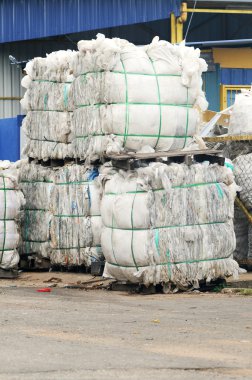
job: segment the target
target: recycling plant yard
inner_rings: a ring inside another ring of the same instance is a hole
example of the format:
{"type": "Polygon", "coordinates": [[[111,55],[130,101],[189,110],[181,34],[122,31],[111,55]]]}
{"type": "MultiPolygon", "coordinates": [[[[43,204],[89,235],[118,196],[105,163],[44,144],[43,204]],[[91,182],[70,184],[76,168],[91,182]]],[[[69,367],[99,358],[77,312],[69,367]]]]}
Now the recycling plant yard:
{"type": "MultiPolygon", "coordinates": [[[[5,64],[6,51],[10,49],[8,70],[16,70],[14,84],[22,96],[4,96],[8,84],[2,87],[4,105],[0,112],[13,117],[0,119],[0,293],[1,305],[0,318],[2,342],[0,379],[144,379],[252,379],[252,373],[252,195],[252,86],[251,39],[223,40],[221,26],[225,17],[226,37],[231,26],[252,16],[252,1],[235,2],[231,10],[226,1],[170,1],[150,4],[144,0],[129,2],[115,1],[113,14],[110,1],[94,5],[80,1],[68,9],[57,0],[53,0],[55,7],[46,9],[48,0],[38,0],[33,4],[27,0],[27,7],[38,15],[41,4],[44,21],[60,10],[69,13],[69,19],[59,19],[53,31],[38,28],[34,35],[29,11],[24,18],[29,26],[32,56],[14,56],[14,41],[25,49],[27,37],[22,28],[11,36],[4,21],[0,46],[5,64]],[[217,41],[197,40],[206,38],[211,20],[215,20],[217,41]],[[89,15],[93,25],[83,21],[68,24],[69,20],[81,15],[89,15]],[[18,100],[20,104],[17,117],[6,102],[18,100]],[[170,34],[164,38],[164,14],[169,15],[170,34]],[[102,13],[112,11],[105,24],[97,9],[102,13]],[[119,25],[115,15],[124,14],[125,20],[119,25]],[[204,13],[215,14],[214,18],[205,19],[204,13]],[[135,12],[139,5],[144,13],[135,12]],[[238,78],[245,84],[237,85],[238,78]]],[[[18,1],[12,0],[9,5],[3,4],[0,14],[15,14],[18,1]]],[[[248,33],[245,22],[243,33],[248,33]]]]}

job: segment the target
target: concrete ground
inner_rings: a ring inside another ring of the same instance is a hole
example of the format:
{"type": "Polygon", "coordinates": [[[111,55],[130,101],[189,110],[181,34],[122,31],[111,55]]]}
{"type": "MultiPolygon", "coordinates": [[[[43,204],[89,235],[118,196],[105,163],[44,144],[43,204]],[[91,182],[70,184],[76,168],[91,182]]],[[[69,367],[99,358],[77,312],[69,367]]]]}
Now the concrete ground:
{"type": "Polygon", "coordinates": [[[1,362],[0,373],[0,380],[84,380],[102,379],[117,380],[151,380],[184,379],[188,380],[221,379],[252,379],[252,298],[238,295],[205,293],[165,295],[161,294],[149,295],[134,295],[103,290],[84,290],[53,288],[51,293],[38,293],[35,287],[13,287],[12,282],[7,287],[1,287],[3,279],[0,283],[0,334],[1,338],[0,353],[1,362]]]}

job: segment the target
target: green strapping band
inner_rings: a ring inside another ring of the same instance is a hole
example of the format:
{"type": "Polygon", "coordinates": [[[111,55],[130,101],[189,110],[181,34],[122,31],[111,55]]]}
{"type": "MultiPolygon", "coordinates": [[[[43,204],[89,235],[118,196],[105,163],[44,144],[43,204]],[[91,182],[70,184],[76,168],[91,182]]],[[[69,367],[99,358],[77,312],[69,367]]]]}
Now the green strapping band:
{"type": "Polygon", "coordinates": [[[44,111],[48,109],[48,94],[45,94],[44,97],[44,111]]]}
{"type": "Polygon", "coordinates": [[[78,215],[68,214],[70,215],[64,214],[57,214],[52,216],[55,216],[53,217],[64,218],[64,217],[71,218],[80,218],[84,217],[85,218],[94,217],[98,217],[102,216],[100,214],[90,215],[78,215]]]}
{"type": "Polygon", "coordinates": [[[156,143],[154,147],[154,150],[157,147],[160,137],[162,125],[162,112],[161,101],[160,90],[158,78],[153,61],[151,59],[150,61],[151,63],[153,68],[154,74],[156,79],[158,95],[159,113],[160,114],[159,119],[159,127],[157,139],[156,143]]]}
{"type": "Polygon", "coordinates": [[[134,220],[133,218],[134,204],[136,196],[136,193],[135,195],[132,202],[131,213],[131,224],[132,228],[131,239],[131,252],[133,261],[138,272],[138,267],[135,259],[134,252],[133,240],[134,236],[134,220]]]}
{"type": "Polygon", "coordinates": [[[44,82],[55,83],[60,84],[64,83],[66,84],[70,84],[73,82],[68,81],[64,82],[60,82],[51,80],[34,79],[31,81],[38,82],[44,82]]]}
{"type": "Polygon", "coordinates": [[[25,243],[43,243],[50,242],[50,240],[41,241],[39,240],[27,240],[29,239],[25,240],[25,243]]]}
{"type": "MultiPolygon", "coordinates": [[[[139,137],[152,138],[156,138],[157,136],[158,135],[148,134],[129,134],[125,135],[125,134],[114,133],[112,134],[116,136],[120,136],[125,137],[123,136],[132,137],[139,137]]],[[[165,135],[160,135],[159,138],[175,138],[182,139],[187,138],[191,138],[194,136],[188,136],[181,135],[183,136],[165,135]]],[[[88,135],[82,136],[77,136],[74,138],[79,139],[85,139],[91,137],[101,136],[105,136],[107,134],[92,134],[88,135]]],[[[45,140],[41,140],[39,141],[43,141],[45,140]]]]}
{"type": "Polygon", "coordinates": [[[171,266],[172,262],[171,261],[170,250],[168,249],[166,253],[167,258],[168,262],[167,260],[168,274],[169,281],[171,279],[172,275],[171,266]]]}
{"type": "MultiPolygon", "coordinates": [[[[163,263],[158,263],[154,265],[158,266],[165,266],[169,265],[169,266],[173,265],[186,264],[190,264],[203,262],[207,262],[223,260],[231,258],[231,255],[230,255],[226,257],[215,258],[205,259],[198,259],[200,260],[195,259],[186,261],[179,261],[173,262],[171,261],[163,263]]],[[[127,268],[135,268],[135,266],[127,265],[121,265],[117,263],[112,263],[107,261],[107,264],[118,267],[127,268]]],[[[144,268],[150,266],[148,265],[138,265],[139,268],[144,268]]]]}
{"type": "MultiPolygon", "coordinates": [[[[179,74],[157,74],[145,73],[131,72],[127,72],[127,75],[131,75],[148,76],[153,76],[170,77],[180,77],[183,75],[179,74]]],[[[107,71],[102,70],[98,72],[91,71],[84,73],[80,74],[80,76],[85,76],[89,74],[101,74],[105,72],[107,73],[107,71]]],[[[113,73],[118,74],[125,74],[125,71],[121,71],[117,70],[118,71],[108,71],[113,74],[113,73]]]]}
{"type": "MultiPolygon", "coordinates": [[[[114,258],[116,263],[117,263],[117,261],[114,250],[113,241],[113,233],[114,229],[111,229],[111,247],[114,258]]],[[[114,224],[114,219],[113,208],[112,211],[112,227],[114,224]]]]}
{"type": "Polygon", "coordinates": [[[41,212],[46,212],[50,210],[46,209],[27,209],[26,207],[25,211],[30,211],[35,212],[39,211],[39,212],[43,211],[41,212]]]}
{"type": "Polygon", "coordinates": [[[5,191],[6,190],[7,191],[16,190],[18,189],[12,188],[0,188],[0,190],[5,191]]]}
{"type": "Polygon", "coordinates": [[[127,139],[128,135],[129,123],[129,111],[128,94],[128,88],[127,73],[125,69],[125,67],[123,61],[121,60],[122,65],[124,73],[125,83],[125,91],[126,89],[125,96],[125,108],[126,106],[125,115],[125,122],[124,137],[124,141],[123,146],[127,145],[126,144],[127,139]]]}
{"type": "Polygon", "coordinates": [[[4,219],[0,219],[0,221],[15,221],[15,219],[11,219],[3,218],[4,219]]]}
{"type": "MultiPolygon", "coordinates": [[[[196,187],[203,186],[211,185],[215,185],[220,184],[217,182],[205,182],[207,183],[202,183],[188,184],[177,186],[173,186],[170,188],[175,189],[179,189],[196,187]]],[[[146,193],[147,195],[147,191],[141,190],[137,190],[135,191],[130,191],[118,193],[112,192],[108,192],[103,195],[118,195],[131,194],[146,193]]],[[[158,188],[160,189],[152,189],[150,190],[154,192],[161,191],[167,191],[163,188],[158,188]]]]}
{"type": "MultiPolygon", "coordinates": [[[[146,105],[163,106],[178,107],[187,108],[191,108],[194,106],[191,104],[187,104],[189,103],[183,104],[164,103],[158,103],[148,102],[144,103],[140,102],[127,102],[128,105],[146,105]]],[[[125,102],[112,102],[110,103],[104,103],[86,104],[76,105],[77,108],[93,107],[97,107],[112,105],[124,105],[127,103],[125,102]]]]}
{"type": "Polygon", "coordinates": [[[2,180],[3,178],[3,183],[4,199],[4,231],[3,245],[1,251],[0,265],[2,263],[3,255],[5,250],[6,234],[6,221],[7,205],[7,200],[6,187],[5,178],[3,175],[2,180]]]}
{"type": "Polygon", "coordinates": [[[28,211],[30,211],[26,209],[25,212],[25,253],[28,253],[29,254],[31,250],[30,249],[30,241],[28,239],[29,232],[28,234],[30,223],[30,215],[28,211]]]}
{"type": "Polygon", "coordinates": [[[91,181],[75,181],[71,182],[63,182],[55,183],[55,185],[72,185],[73,183],[73,185],[77,184],[75,185],[83,184],[94,185],[93,181],[89,182],[91,181]]]}
{"type": "Polygon", "coordinates": [[[69,87],[67,83],[66,85],[65,83],[63,92],[64,98],[64,107],[67,108],[68,106],[68,99],[69,87]]]}
{"type": "Polygon", "coordinates": [[[66,144],[72,144],[69,142],[65,143],[60,141],[50,140],[45,138],[43,139],[33,138],[29,137],[29,140],[36,141],[49,142],[58,144],[60,143],[66,145],[64,144],[68,145],[66,144]]]}
{"type": "Polygon", "coordinates": [[[220,184],[221,183],[217,183],[216,185],[219,197],[219,198],[223,198],[223,190],[220,184]]]}
{"type": "Polygon", "coordinates": [[[28,180],[23,180],[19,182],[22,183],[53,183],[53,181],[49,181],[35,180],[30,181],[28,180]]]}
{"type": "Polygon", "coordinates": [[[156,229],[155,234],[155,245],[159,256],[160,256],[159,241],[159,229],[156,229]]]}
{"type": "MultiPolygon", "coordinates": [[[[145,228],[134,228],[134,231],[149,231],[150,229],[154,230],[159,229],[178,228],[188,227],[199,226],[212,225],[219,224],[223,224],[227,223],[224,221],[220,221],[222,222],[215,222],[199,223],[193,224],[177,225],[161,226],[145,228]]],[[[133,229],[131,228],[122,228],[110,226],[104,226],[104,227],[115,230],[130,231],[133,229]]]]}

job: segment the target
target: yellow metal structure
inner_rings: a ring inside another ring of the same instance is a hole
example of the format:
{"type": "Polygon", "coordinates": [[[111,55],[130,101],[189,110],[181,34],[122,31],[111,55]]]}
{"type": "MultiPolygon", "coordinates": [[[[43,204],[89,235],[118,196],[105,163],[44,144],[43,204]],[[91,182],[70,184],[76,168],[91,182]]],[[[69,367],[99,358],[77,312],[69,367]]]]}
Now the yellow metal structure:
{"type": "Polygon", "coordinates": [[[215,63],[219,63],[221,67],[226,68],[247,68],[251,69],[252,67],[252,49],[250,48],[213,48],[212,50],[213,54],[213,58],[215,63]]]}
{"type": "Polygon", "coordinates": [[[226,109],[232,105],[233,105],[235,99],[235,95],[241,92],[241,89],[250,89],[250,86],[246,85],[221,85],[220,88],[220,110],[226,109]]]}
{"type": "Polygon", "coordinates": [[[228,14],[252,14],[252,10],[238,9],[203,9],[199,9],[187,8],[187,11],[185,12],[192,13],[211,13],[228,14]]]}
{"type": "Polygon", "coordinates": [[[237,196],[235,199],[236,206],[237,204],[239,207],[244,213],[250,223],[252,223],[252,216],[243,203],[237,196]]]}
{"type": "Polygon", "coordinates": [[[235,141],[251,141],[252,139],[252,135],[226,135],[222,136],[219,136],[203,137],[203,140],[207,142],[218,142],[235,141]]]}

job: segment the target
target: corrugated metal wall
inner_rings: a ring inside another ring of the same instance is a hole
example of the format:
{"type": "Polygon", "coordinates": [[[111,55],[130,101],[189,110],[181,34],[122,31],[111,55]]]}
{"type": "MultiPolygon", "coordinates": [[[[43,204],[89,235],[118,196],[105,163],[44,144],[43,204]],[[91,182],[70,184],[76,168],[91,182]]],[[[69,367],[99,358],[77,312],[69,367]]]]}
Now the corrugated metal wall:
{"type": "MultiPolygon", "coordinates": [[[[228,68],[222,68],[221,71],[221,84],[244,85],[251,85],[252,83],[252,68],[250,69],[228,68]]],[[[252,63],[251,61],[251,65],[252,67],[252,63]]]]}
{"type": "Polygon", "coordinates": [[[3,100],[2,97],[22,97],[24,93],[24,89],[21,87],[20,83],[23,75],[21,69],[15,65],[11,65],[9,59],[9,55],[13,55],[19,61],[35,58],[35,56],[44,56],[48,53],[57,50],[71,48],[74,46],[69,42],[65,42],[37,41],[34,42],[30,41],[26,42],[20,43],[0,44],[0,118],[10,118],[22,113],[19,100],[3,100]]]}
{"type": "Polygon", "coordinates": [[[21,0],[0,0],[0,23],[1,27],[0,42],[6,42],[24,40],[67,34],[110,27],[140,23],[167,18],[172,11],[178,16],[180,9],[181,0],[21,0]]]}

